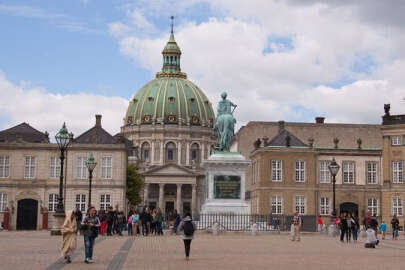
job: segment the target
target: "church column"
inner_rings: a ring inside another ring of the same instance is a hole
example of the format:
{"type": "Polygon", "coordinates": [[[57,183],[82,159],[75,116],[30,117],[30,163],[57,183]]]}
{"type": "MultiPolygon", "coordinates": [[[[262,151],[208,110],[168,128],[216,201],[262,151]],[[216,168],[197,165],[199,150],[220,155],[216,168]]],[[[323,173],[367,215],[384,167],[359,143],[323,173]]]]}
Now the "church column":
{"type": "Polygon", "coordinates": [[[178,165],[181,165],[181,159],[182,145],[180,140],[178,143],[177,151],[178,161],[178,165]]]}
{"type": "Polygon", "coordinates": [[[165,153],[164,152],[164,141],[162,140],[160,144],[160,165],[163,165],[164,157],[165,153]]]}
{"type": "Polygon", "coordinates": [[[177,212],[180,214],[182,214],[182,203],[181,196],[182,184],[177,184],[177,191],[176,196],[177,194],[176,206],[177,212]]]}
{"type": "Polygon", "coordinates": [[[197,189],[196,191],[197,186],[196,184],[192,184],[192,195],[191,208],[192,214],[191,212],[192,217],[195,217],[196,216],[197,208],[197,189]]]}
{"type": "Polygon", "coordinates": [[[164,203],[164,188],[165,184],[164,183],[160,183],[159,186],[159,207],[161,210],[163,214],[165,212],[164,203]]]}
{"type": "Polygon", "coordinates": [[[151,162],[149,163],[154,164],[155,162],[155,141],[151,141],[151,162]]]}
{"type": "Polygon", "coordinates": [[[145,183],[144,190],[144,204],[147,205],[148,201],[149,184],[150,183],[145,183]]]}
{"type": "Polygon", "coordinates": [[[201,151],[200,156],[201,154],[200,161],[204,161],[205,159],[205,143],[203,142],[201,142],[201,151]]]}
{"type": "Polygon", "coordinates": [[[186,143],[186,165],[190,165],[190,145],[188,141],[186,143]]]}

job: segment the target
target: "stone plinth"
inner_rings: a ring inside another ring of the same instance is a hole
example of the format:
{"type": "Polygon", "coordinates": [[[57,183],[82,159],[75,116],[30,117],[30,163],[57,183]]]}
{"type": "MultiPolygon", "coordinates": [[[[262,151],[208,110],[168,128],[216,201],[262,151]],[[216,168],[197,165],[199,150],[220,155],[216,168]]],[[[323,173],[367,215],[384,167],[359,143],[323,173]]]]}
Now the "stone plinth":
{"type": "Polygon", "coordinates": [[[65,212],[61,212],[63,213],[56,213],[53,215],[54,219],[53,227],[52,227],[51,231],[51,235],[61,235],[61,229],[63,225],[65,218],[66,217],[65,212]]]}
{"type": "Polygon", "coordinates": [[[248,205],[245,201],[245,180],[246,170],[250,162],[243,157],[240,153],[234,152],[216,152],[201,164],[206,169],[205,202],[202,206],[201,213],[205,214],[212,213],[220,214],[221,213],[227,214],[231,213],[236,214],[249,214],[250,210],[248,205]]]}

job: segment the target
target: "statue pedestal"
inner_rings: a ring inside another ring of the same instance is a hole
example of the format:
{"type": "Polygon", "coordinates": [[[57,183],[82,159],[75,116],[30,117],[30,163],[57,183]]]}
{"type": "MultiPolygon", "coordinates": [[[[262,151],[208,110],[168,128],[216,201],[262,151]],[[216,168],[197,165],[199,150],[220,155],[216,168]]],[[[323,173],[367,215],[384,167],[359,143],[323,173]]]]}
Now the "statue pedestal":
{"type": "Polygon", "coordinates": [[[65,212],[61,212],[63,213],[56,213],[52,216],[54,216],[54,220],[52,228],[50,232],[52,236],[57,235],[61,235],[61,231],[65,218],[66,217],[65,212]]]}
{"type": "Polygon", "coordinates": [[[243,157],[240,153],[234,152],[216,152],[205,161],[202,164],[206,171],[205,196],[205,203],[202,205],[201,214],[249,214],[250,212],[249,206],[245,201],[245,177],[247,168],[250,162],[243,157]]]}

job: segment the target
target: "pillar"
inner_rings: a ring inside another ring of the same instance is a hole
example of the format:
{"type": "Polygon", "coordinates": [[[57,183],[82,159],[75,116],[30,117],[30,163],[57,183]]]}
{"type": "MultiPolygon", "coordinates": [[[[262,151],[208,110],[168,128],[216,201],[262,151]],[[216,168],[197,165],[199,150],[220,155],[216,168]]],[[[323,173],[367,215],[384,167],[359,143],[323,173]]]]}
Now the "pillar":
{"type": "Polygon", "coordinates": [[[164,188],[165,184],[164,183],[160,183],[159,186],[159,207],[163,213],[164,211],[165,213],[164,202],[164,188]]]}
{"type": "Polygon", "coordinates": [[[186,165],[190,165],[190,146],[189,142],[186,142],[186,165]]]}
{"type": "Polygon", "coordinates": [[[144,202],[145,206],[147,206],[148,200],[149,184],[150,183],[145,183],[144,190],[144,202]]]}
{"type": "Polygon", "coordinates": [[[181,158],[182,146],[181,141],[178,142],[177,153],[178,161],[178,165],[181,165],[181,158]]]}
{"type": "Polygon", "coordinates": [[[192,184],[192,194],[191,209],[192,213],[191,213],[194,218],[196,216],[197,208],[197,189],[196,191],[197,186],[196,184],[192,184]]]}
{"type": "Polygon", "coordinates": [[[203,141],[201,144],[201,152],[200,156],[201,154],[200,158],[200,161],[204,161],[205,159],[205,144],[203,141]]]}
{"type": "Polygon", "coordinates": [[[155,141],[152,141],[151,144],[151,160],[150,164],[154,164],[155,162],[155,141]]]}
{"type": "Polygon", "coordinates": [[[182,193],[181,192],[182,184],[177,184],[177,191],[176,196],[177,194],[176,206],[177,212],[180,214],[182,214],[182,206],[181,208],[182,204],[181,195],[182,193]]]}
{"type": "Polygon", "coordinates": [[[164,155],[165,157],[164,148],[164,142],[163,139],[160,143],[160,165],[163,165],[164,161],[164,155]]]}

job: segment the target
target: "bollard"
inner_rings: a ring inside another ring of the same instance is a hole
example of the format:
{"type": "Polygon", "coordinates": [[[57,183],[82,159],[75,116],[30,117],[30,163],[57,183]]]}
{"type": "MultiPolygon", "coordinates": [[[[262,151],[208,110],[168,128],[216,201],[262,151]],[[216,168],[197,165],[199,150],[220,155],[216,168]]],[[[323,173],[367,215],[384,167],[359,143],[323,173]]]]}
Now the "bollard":
{"type": "Polygon", "coordinates": [[[257,236],[258,234],[258,224],[256,223],[254,223],[251,228],[251,235],[253,236],[257,236]]]}

